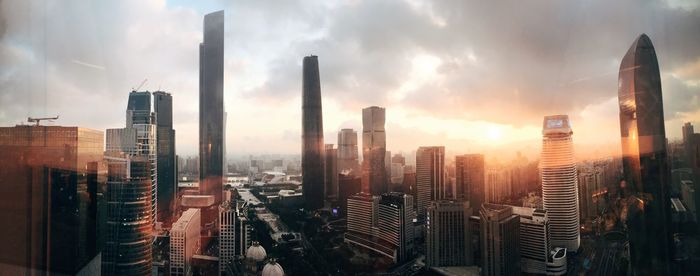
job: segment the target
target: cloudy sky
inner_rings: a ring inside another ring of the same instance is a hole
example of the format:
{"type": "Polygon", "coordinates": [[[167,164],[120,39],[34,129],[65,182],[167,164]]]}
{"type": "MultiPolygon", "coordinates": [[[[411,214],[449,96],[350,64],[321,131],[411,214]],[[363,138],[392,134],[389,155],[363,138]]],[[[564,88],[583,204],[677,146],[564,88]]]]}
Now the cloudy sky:
{"type": "Polygon", "coordinates": [[[300,152],[301,104],[301,62],[304,55],[319,55],[321,73],[326,143],[336,143],[337,130],[347,127],[361,129],[361,108],[373,105],[387,107],[388,150],[409,152],[422,145],[444,145],[453,153],[480,152],[510,158],[517,150],[534,157],[539,150],[543,115],[568,114],[572,121],[577,153],[581,156],[602,156],[619,152],[619,127],[617,103],[617,72],[620,60],[634,39],[641,33],[647,33],[655,45],[661,69],[667,137],[678,140],[682,122],[700,123],[700,5],[694,0],[654,1],[472,1],[228,1],[140,0],[118,1],[50,1],[0,0],[0,125],[15,125],[30,116],[60,115],[57,125],[75,125],[99,129],[124,127],[127,94],[144,79],[149,79],[142,89],[170,91],[174,98],[174,115],[178,153],[184,155],[196,154],[198,135],[198,45],[202,38],[202,15],[224,8],[226,14],[225,61],[225,104],[228,112],[227,141],[229,155],[256,153],[296,153],[300,152]]]}

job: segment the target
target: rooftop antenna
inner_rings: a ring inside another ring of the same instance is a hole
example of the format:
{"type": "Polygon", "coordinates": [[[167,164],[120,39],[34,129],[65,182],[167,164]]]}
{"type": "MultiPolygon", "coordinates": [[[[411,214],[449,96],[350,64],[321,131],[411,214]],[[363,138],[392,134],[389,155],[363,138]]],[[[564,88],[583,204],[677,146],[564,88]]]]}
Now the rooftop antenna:
{"type": "Polygon", "coordinates": [[[40,121],[44,120],[46,121],[53,122],[53,121],[58,119],[59,117],[60,116],[57,116],[53,117],[48,117],[36,118],[28,117],[27,122],[31,123],[35,123],[35,126],[39,126],[40,125],[40,121]]]}

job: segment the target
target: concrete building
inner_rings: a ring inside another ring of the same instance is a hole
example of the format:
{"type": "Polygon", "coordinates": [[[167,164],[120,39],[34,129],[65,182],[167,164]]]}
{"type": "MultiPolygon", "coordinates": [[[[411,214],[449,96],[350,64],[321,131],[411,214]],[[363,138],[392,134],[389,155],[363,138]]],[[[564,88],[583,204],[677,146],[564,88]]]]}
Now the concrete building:
{"type": "Polygon", "coordinates": [[[232,202],[224,202],[219,207],[219,270],[222,275],[225,272],[228,266],[234,262],[236,254],[236,216],[237,216],[235,207],[232,202]]]}
{"type": "Polygon", "coordinates": [[[173,225],[170,232],[170,274],[174,276],[177,275],[192,275],[191,262],[192,256],[200,250],[201,213],[199,209],[192,208],[183,212],[181,216],[173,225]]]}
{"type": "Polygon", "coordinates": [[[385,117],[385,109],[377,106],[362,109],[363,117],[363,136],[362,141],[363,147],[363,162],[362,166],[363,186],[363,191],[375,195],[380,195],[388,191],[385,163],[386,148],[385,117]]]}
{"type": "Polygon", "coordinates": [[[0,220],[6,225],[0,228],[0,243],[4,248],[0,253],[0,271],[7,275],[61,274],[76,274],[91,275],[100,273],[101,256],[99,247],[102,241],[99,217],[104,217],[103,195],[104,177],[101,163],[103,159],[104,137],[101,131],[77,127],[20,125],[13,127],[0,127],[0,181],[3,185],[3,191],[0,195],[0,220]]]}
{"type": "Polygon", "coordinates": [[[520,222],[518,216],[513,214],[512,207],[503,205],[497,205],[488,203],[482,205],[480,212],[482,275],[486,276],[505,275],[519,275],[521,270],[520,262],[519,241],[520,222]]]}
{"type": "Polygon", "coordinates": [[[554,247],[564,247],[573,252],[577,251],[580,244],[580,234],[578,184],[576,163],[574,159],[574,154],[572,136],[573,132],[567,115],[545,116],[543,123],[543,137],[541,158],[540,163],[544,209],[548,212],[551,228],[551,242],[554,247]]]}
{"type": "Polygon", "coordinates": [[[623,194],[628,200],[628,211],[627,224],[632,274],[667,275],[671,274],[670,262],[673,246],[673,239],[669,230],[670,224],[670,199],[669,195],[670,173],[667,157],[665,129],[662,94],[659,67],[655,51],[650,39],[643,33],[632,44],[622,60],[619,72],[618,89],[623,171],[624,175],[623,194]]]}
{"type": "Polygon", "coordinates": [[[321,92],[318,60],[318,56],[308,56],[303,58],[302,95],[302,186],[306,210],[311,211],[322,208],[324,203],[324,186],[325,182],[324,151],[323,125],[321,92]]]}
{"type": "Polygon", "coordinates": [[[472,209],[467,201],[451,201],[443,200],[441,201],[432,201],[427,209],[426,226],[427,237],[426,258],[426,264],[428,267],[459,266],[470,266],[474,264],[471,240],[471,233],[469,225],[469,218],[472,214],[472,209]]]}
{"type": "Polygon", "coordinates": [[[447,199],[447,188],[445,178],[445,164],[444,160],[445,154],[445,148],[442,146],[434,146],[430,147],[419,147],[416,153],[416,169],[417,209],[419,221],[425,217],[427,208],[429,201],[433,201],[447,199]]]}

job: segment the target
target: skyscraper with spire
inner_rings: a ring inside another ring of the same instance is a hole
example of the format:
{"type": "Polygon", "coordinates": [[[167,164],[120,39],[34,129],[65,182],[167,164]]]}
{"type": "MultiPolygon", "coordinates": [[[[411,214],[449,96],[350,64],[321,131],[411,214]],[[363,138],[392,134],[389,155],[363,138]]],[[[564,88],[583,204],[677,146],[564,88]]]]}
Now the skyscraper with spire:
{"type": "Polygon", "coordinates": [[[668,229],[670,222],[669,176],[670,172],[667,161],[666,141],[661,84],[658,62],[652,42],[646,34],[642,34],[634,41],[622,60],[619,72],[618,89],[623,171],[624,180],[621,184],[628,206],[627,226],[629,239],[631,266],[634,275],[667,275],[671,274],[669,265],[672,246],[672,238],[668,229]]]}
{"type": "Polygon", "coordinates": [[[200,167],[199,184],[200,194],[214,196],[216,206],[221,203],[223,186],[224,162],[224,98],[223,94],[224,80],[224,10],[204,15],[204,40],[200,43],[199,102],[199,147],[200,167]]]}
{"type": "Polygon", "coordinates": [[[322,106],[319,69],[318,64],[318,57],[311,55],[303,58],[302,93],[302,188],[305,200],[305,206],[307,210],[315,210],[323,207],[324,197],[325,170],[324,166],[323,153],[325,150],[323,135],[323,129],[322,106]]]}

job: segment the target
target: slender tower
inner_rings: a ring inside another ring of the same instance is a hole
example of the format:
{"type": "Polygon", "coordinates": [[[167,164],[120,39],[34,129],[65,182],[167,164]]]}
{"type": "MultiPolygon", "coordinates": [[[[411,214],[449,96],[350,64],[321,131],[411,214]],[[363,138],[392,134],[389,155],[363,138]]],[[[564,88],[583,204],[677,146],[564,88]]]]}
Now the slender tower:
{"type": "Polygon", "coordinates": [[[543,141],[540,165],[542,182],[542,190],[544,207],[549,215],[551,227],[551,244],[556,247],[564,247],[573,252],[577,251],[580,244],[579,216],[577,180],[577,171],[574,156],[571,127],[567,115],[545,116],[543,124],[543,141]]]}
{"type": "Polygon", "coordinates": [[[306,209],[310,211],[318,209],[323,207],[325,175],[323,157],[324,148],[323,129],[322,106],[318,58],[312,55],[303,58],[302,111],[302,185],[306,209]]]}
{"type": "Polygon", "coordinates": [[[363,163],[362,167],[363,173],[363,189],[373,195],[380,195],[387,192],[388,188],[386,176],[385,160],[386,150],[385,115],[385,109],[377,106],[372,106],[363,109],[363,134],[362,138],[363,158],[363,163]]]}
{"type": "Polygon", "coordinates": [[[200,188],[200,194],[214,196],[216,206],[221,203],[223,183],[224,145],[224,105],[223,101],[224,69],[224,10],[204,15],[204,41],[200,45],[200,63],[199,126],[200,188]]]}
{"type": "Polygon", "coordinates": [[[634,275],[670,275],[669,263],[672,241],[668,228],[670,224],[668,191],[669,168],[667,163],[665,130],[660,76],[657,59],[654,48],[648,36],[642,33],[633,43],[622,60],[619,71],[618,90],[620,113],[620,123],[624,180],[621,184],[628,204],[627,226],[629,238],[631,265],[634,275]]]}

